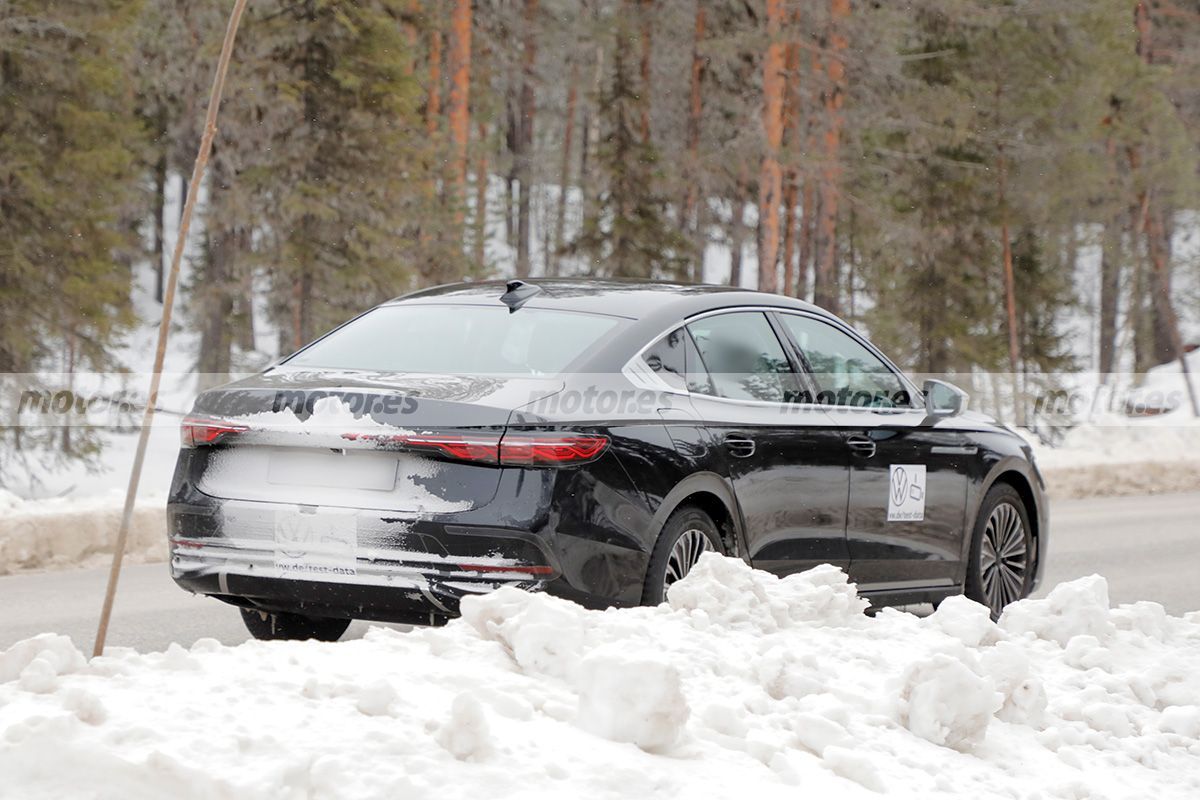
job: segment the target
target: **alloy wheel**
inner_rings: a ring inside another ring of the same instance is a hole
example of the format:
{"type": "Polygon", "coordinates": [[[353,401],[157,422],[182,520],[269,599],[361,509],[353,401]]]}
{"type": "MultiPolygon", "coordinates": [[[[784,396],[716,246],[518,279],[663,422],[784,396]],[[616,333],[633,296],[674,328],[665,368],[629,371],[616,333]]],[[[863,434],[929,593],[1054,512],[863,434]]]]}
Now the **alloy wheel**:
{"type": "Polygon", "coordinates": [[[1005,606],[1020,599],[1025,585],[1028,560],[1028,554],[1024,525],[1019,511],[1011,503],[1003,502],[994,508],[989,516],[980,546],[980,575],[983,592],[993,616],[998,616],[1005,606]]]}
{"type": "Polygon", "coordinates": [[[713,549],[707,535],[699,529],[692,528],[683,532],[675,542],[668,558],[664,585],[664,589],[687,575],[703,553],[713,549]]]}

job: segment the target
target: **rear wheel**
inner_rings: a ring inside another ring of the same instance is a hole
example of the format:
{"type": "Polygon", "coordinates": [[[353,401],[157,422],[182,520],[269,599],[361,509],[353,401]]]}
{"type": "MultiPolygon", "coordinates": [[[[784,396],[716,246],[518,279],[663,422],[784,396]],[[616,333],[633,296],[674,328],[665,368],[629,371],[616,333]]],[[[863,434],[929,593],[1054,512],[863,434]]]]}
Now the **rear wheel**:
{"type": "Polygon", "coordinates": [[[723,552],[717,525],[706,513],[696,507],[686,506],[672,513],[659,536],[652,554],[644,587],[643,605],[657,605],[665,599],[667,590],[672,584],[686,576],[704,552],[723,552]]]}
{"type": "Polygon", "coordinates": [[[293,613],[271,612],[240,608],[244,624],[254,638],[260,640],[306,640],[310,639],[326,642],[336,642],[346,631],[350,623],[348,619],[310,617],[293,613]]]}
{"type": "Polygon", "coordinates": [[[1032,581],[1034,562],[1034,550],[1027,509],[1018,492],[1008,484],[997,484],[991,488],[985,497],[976,520],[966,583],[966,596],[990,608],[992,618],[997,618],[1006,606],[1026,596],[1032,581]]]}

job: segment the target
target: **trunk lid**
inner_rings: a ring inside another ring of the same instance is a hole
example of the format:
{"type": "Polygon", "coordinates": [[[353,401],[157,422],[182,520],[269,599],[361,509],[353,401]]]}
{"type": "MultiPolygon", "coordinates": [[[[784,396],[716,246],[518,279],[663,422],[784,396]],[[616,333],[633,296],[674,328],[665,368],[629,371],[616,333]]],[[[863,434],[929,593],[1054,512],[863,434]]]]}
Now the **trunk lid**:
{"type": "Polygon", "coordinates": [[[225,499],[422,513],[449,513],[469,510],[487,504],[495,495],[502,471],[494,466],[443,459],[411,448],[405,443],[431,433],[485,439],[503,433],[514,410],[562,391],[561,380],[511,376],[397,375],[281,367],[202,394],[197,400],[191,416],[232,424],[238,431],[209,452],[196,486],[206,494],[225,499]]]}

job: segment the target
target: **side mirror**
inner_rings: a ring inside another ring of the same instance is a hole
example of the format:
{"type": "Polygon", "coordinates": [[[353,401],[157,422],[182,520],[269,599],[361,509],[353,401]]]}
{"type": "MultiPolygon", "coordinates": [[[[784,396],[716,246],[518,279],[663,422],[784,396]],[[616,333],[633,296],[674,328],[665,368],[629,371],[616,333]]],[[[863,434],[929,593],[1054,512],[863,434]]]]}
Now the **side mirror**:
{"type": "Polygon", "coordinates": [[[926,411],[929,416],[952,417],[961,414],[967,407],[968,396],[966,392],[947,382],[931,379],[926,379],[923,385],[923,390],[926,411]]]}

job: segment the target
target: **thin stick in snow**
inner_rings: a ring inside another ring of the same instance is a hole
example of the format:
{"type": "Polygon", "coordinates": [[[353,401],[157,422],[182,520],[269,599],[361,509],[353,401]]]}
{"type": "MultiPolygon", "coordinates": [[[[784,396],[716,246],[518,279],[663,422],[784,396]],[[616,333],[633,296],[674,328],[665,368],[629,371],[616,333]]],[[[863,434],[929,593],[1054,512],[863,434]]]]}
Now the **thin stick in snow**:
{"type": "Polygon", "coordinates": [[[216,130],[216,119],[238,27],[248,0],[235,0],[229,20],[212,87],[204,130],[182,214],[163,300],[162,314],[151,382],[130,477],[92,656],[100,656],[103,651],[131,521],[133,509],[158,396],[173,305],[182,255],[187,238],[201,180],[207,164],[216,130]]]}

